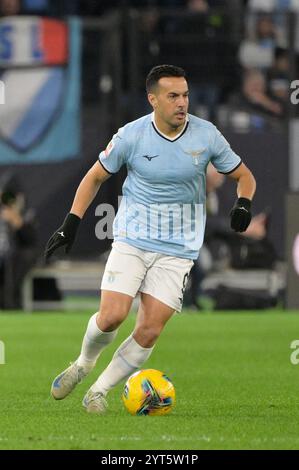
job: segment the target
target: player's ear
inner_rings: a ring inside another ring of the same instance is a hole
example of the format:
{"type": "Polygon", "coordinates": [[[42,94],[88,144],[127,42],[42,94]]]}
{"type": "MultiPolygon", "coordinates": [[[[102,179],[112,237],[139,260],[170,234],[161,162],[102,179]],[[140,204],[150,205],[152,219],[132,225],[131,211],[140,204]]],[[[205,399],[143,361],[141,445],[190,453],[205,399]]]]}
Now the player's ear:
{"type": "Polygon", "coordinates": [[[148,100],[151,106],[155,109],[155,108],[157,104],[157,100],[156,96],[152,93],[148,93],[148,100]]]}

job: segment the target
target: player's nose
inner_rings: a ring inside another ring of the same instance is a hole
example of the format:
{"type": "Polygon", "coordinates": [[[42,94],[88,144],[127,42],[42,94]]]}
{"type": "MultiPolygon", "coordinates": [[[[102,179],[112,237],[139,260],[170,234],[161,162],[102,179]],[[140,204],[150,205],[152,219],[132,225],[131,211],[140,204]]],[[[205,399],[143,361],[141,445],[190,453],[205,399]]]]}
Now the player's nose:
{"type": "Polygon", "coordinates": [[[177,103],[177,107],[178,107],[180,111],[185,110],[186,110],[186,109],[188,105],[185,98],[183,97],[181,97],[177,103]]]}

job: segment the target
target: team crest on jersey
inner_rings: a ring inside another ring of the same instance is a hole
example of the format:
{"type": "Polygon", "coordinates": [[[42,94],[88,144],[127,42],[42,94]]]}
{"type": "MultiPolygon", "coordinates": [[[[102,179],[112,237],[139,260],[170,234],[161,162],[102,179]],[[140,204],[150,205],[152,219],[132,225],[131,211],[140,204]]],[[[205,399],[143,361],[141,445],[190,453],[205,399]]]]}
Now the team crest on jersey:
{"type": "Polygon", "coordinates": [[[108,157],[114,147],[114,144],[112,140],[111,140],[107,146],[104,152],[106,158],[108,157]]]}
{"type": "Polygon", "coordinates": [[[109,283],[113,283],[114,282],[117,275],[122,273],[123,272],[113,271],[107,271],[108,277],[108,279],[107,279],[109,283]]]}
{"type": "Polygon", "coordinates": [[[203,148],[205,149],[195,150],[190,150],[184,151],[186,154],[191,155],[193,159],[193,163],[196,165],[200,164],[199,163],[199,158],[201,155],[207,149],[203,148]]]}

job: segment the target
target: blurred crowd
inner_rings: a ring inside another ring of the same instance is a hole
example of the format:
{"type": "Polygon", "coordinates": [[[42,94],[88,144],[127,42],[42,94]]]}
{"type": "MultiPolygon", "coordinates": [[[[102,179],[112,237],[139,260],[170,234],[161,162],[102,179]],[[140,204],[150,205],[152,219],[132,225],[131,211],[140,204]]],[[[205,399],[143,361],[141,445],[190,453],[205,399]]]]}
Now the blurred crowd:
{"type": "MultiPolygon", "coordinates": [[[[214,121],[221,127],[232,125],[242,131],[283,126],[290,111],[289,96],[290,82],[298,76],[299,32],[299,0],[86,0],[0,0],[0,17],[36,14],[54,16],[70,15],[101,16],[114,9],[121,11],[123,15],[122,45],[119,55],[122,61],[123,79],[121,93],[125,111],[132,114],[123,117],[127,120],[146,113],[146,97],[144,87],[144,78],[152,66],[163,63],[171,63],[185,67],[190,87],[190,112],[200,117],[214,121]],[[135,44],[129,41],[130,26],[135,28],[135,44]],[[138,9],[138,14],[129,18],[127,6],[138,9]],[[133,111],[132,88],[139,105],[133,111]],[[133,64],[139,79],[132,79],[133,64]],[[134,49],[129,59],[128,45],[134,49]],[[298,13],[297,18],[289,16],[289,12],[298,13]],[[127,64],[134,56],[137,63],[127,64]]],[[[218,190],[223,185],[223,177],[209,167],[207,177],[208,222],[204,246],[193,270],[187,300],[189,304],[200,308],[203,281],[216,266],[224,262],[235,268],[272,268],[276,255],[268,237],[269,215],[265,212],[256,215],[246,233],[238,236],[229,231],[228,217],[219,217],[218,190]]],[[[18,308],[21,304],[21,286],[26,273],[37,260],[37,234],[34,213],[27,207],[25,195],[14,175],[8,174],[0,182],[0,308],[18,308]]],[[[100,90],[101,64],[100,32],[92,30],[84,33],[83,50],[83,100],[87,89],[92,103],[100,90]]],[[[53,286],[53,298],[58,294],[53,286]]],[[[44,290],[49,293],[49,282],[44,290]]],[[[40,292],[44,287],[39,285],[40,292]]]]}
{"type": "Polygon", "coordinates": [[[239,92],[232,96],[230,102],[231,108],[239,112],[239,126],[246,125],[246,112],[253,114],[255,127],[263,126],[263,122],[269,117],[282,119],[287,116],[290,109],[289,103],[290,83],[295,77],[298,70],[299,36],[298,32],[299,5],[298,1],[261,0],[263,1],[249,0],[246,15],[244,19],[244,37],[240,45],[237,56],[242,72],[242,80],[239,92]],[[294,24],[294,41],[291,48],[290,39],[292,33],[290,26],[290,18],[287,14],[290,10],[298,14],[294,24]]]}
{"type": "MultiPolygon", "coordinates": [[[[163,8],[178,8],[185,7],[185,0],[99,0],[14,0],[1,0],[0,5],[1,13],[5,15],[38,13],[47,14],[66,14],[89,15],[101,15],[112,9],[133,7],[134,8],[152,8],[156,7],[163,8]]],[[[204,2],[214,7],[228,3],[228,0],[211,0],[204,2]]],[[[246,0],[240,2],[246,4],[246,0]]]]}
{"type": "MultiPolygon", "coordinates": [[[[289,98],[290,82],[295,79],[298,69],[299,37],[299,0],[123,0],[0,0],[0,15],[35,14],[59,15],[72,14],[87,16],[102,15],[114,9],[121,9],[125,12],[129,6],[139,10],[138,32],[140,41],[138,45],[142,61],[140,74],[143,78],[151,67],[159,63],[175,63],[185,68],[188,74],[191,92],[191,112],[204,118],[214,120],[220,125],[232,125],[242,130],[254,128],[261,129],[274,123],[282,123],[290,111],[289,98]],[[291,11],[298,14],[293,30],[294,34],[293,48],[290,44],[291,31],[288,13],[291,11]],[[176,8],[182,9],[180,14],[173,13],[176,8]]],[[[142,114],[145,110],[143,80],[140,86],[140,108],[137,112],[142,114]]],[[[131,77],[124,77],[127,82],[131,77]]]]}
{"type": "Polygon", "coordinates": [[[183,0],[185,1],[168,2],[184,8],[182,13],[178,15],[167,10],[162,12],[153,7],[141,14],[139,24],[140,41],[139,41],[141,76],[144,76],[150,67],[159,63],[177,63],[185,68],[188,74],[190,87],[190,111],[200,117],[214,121],[221,126],[231,126],[241,131],[254,129],[277,128],[283,127],[289,114],[296,111],[290,104],[290,82],[298,77],[299,65],[299,0],[269,0],[240,2],[221,0],[183,0]],[[289,12],[297,13],[297,18],[292,26],[289,12]]]}

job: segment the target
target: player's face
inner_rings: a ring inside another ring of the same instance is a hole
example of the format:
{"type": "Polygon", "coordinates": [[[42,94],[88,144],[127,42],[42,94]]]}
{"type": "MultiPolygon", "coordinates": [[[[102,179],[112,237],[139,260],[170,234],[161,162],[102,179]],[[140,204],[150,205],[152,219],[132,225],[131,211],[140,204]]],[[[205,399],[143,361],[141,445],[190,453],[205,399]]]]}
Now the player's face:
{"type": "Polygon", "coordinates": [[[164,77],[159,80],[158,85],[154,93],[149,94],[149,100],[152,105],[157,116],[172,128],[177,128],[181,126],[185,123],[186,115],[188,111],[189,102],[188,91],[188,86],[184,77],[164,77]]]}

